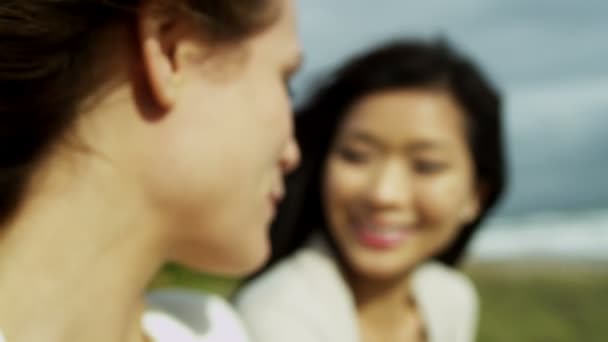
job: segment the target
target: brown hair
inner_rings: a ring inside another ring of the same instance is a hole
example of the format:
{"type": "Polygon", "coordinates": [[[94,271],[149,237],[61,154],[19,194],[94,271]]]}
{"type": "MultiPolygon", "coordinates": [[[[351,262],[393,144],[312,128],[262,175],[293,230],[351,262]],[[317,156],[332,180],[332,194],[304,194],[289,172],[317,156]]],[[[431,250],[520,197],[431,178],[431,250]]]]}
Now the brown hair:
{"type": "MultiPolygon", "coordinates": [[[[145,0],[1,0],[0,5],[0,224],[14,211],[31,174],[47,148],[59,137],[72,122],[83,99],[99,86],[92,74],[91,66],[98,62],[100,37],[113,25],[133,21],[134,14],[145,0]]],[[[274,20],[273,0],[148,0],[158,4],[162,10],[175,10],[191,16],[200,27],[206,38],[216,43],[237,42],[264,28],[274,20]]]]}

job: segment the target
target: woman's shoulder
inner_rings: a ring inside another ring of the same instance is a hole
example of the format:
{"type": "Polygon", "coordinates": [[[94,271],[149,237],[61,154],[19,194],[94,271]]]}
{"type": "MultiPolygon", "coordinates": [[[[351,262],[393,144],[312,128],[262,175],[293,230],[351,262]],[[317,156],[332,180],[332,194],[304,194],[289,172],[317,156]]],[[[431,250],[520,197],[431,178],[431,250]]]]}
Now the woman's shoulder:
{"type": "Polygon", "coordinates": [[[415,271],[413,279],[413,290],[430,335],[432,341],[462,341],[467,342],[474,341],[477,329],[479,300],[475,287],[470,279],[464,274],[455,269],[436,262],[430,262],[422,265],[415,271]]]}
{"type": "Polygon", "coordinates": [[[332,256],[316,247],[307,246],[277,264],[244,286],[235,299],[236,307],[247,325],[253,337],[263,341],[331,341],[355,341],[357,331],[352,297],[344,281],[332,256]]]}
{"type": "Polygon", "coordinates": [[[477,293],[474,285],[470,278],[458,270],[440,263],[432,261],[422,265],[415,271],[413,279],[415,290],[422,292],[432,292],[433,296],[438,296],[442,298],[449,298],[452,300],[457,300],[474,304],[477,299],[477,293]]]}
{"type": "Polygon", "coordinates": [[[305,297],[318,296],[335,288],[341,280],[337,267],[330,256],[313,247],[307,246],[297,251],[293,254],[279,262],[243,286],[236,298],[236,302],[239,307],[254,305],[261,303],[292,304],[294,300],[299,300],[305,297]]]}
{"type": "Polygon", "coordinates": [[[148,306],[144,314],[142,322],[144,330],[155,342],[209,342],[230,341],[245,342],[249,341],[245,329],[238,316],[229,304],[222,297],[193,290],[177,289],[163,289],[149,292],[146,297],[148,306]]]}

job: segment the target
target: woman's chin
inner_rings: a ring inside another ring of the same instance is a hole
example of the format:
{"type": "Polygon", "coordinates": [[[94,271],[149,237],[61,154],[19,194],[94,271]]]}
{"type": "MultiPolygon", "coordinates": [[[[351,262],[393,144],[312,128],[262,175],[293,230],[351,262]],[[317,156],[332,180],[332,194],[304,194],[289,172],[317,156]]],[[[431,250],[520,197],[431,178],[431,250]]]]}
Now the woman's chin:
{"type": "Polygon", "coordinates": [[[390,258],[376,258],[367,256],[363,256],[357,260],[352,260],[348,263],[351,270],[354,273],[359,277],[370,279],[381,280],[385,281],[398,279],[408,275],[410,271],[415,268],[416,264],[407,260],[390,260],[390,258]]]}
{"type": "Polygon", "coordinates": [[[270,243],[268,239],[264,237],[263,241],[259,241],[254,245],[252,240],[245,246],[241,246],[233,245],[223,253],[216,250],[212,255],[192,255],[188,258],[182,258],[173,261],[177,263],[199,272],[228,277],[243,277],[254,273],[264,266],[270,255],[270,243]]]}
{"type": "Polygon", "coordinates": [[[252,252],[247,256],[242,257],[240,261],[234,263],[233,267],[226,271],[226,275],[237,277],[242,277],[247,276],[256,272],[262,268],[266,263],[270,256],[270,247],[268,242],[265,247],[252,252]]]}

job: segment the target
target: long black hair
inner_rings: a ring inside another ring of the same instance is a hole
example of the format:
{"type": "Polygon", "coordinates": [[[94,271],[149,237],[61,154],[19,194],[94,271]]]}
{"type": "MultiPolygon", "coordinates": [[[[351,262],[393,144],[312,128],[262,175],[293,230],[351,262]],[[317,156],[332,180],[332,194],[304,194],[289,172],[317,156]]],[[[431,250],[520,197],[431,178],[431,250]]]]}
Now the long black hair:
{"type": "Polygon", "coordinates": [[[470,239],[501,195],[506,183],[506,166],[503,149],[500,99],[498,93],[472,62],[452,50],[444,41],[434,42],[400,40],[388,43],[354,58],[336,71],[298,111],[296,118],[296,137],[301,149],[302,161],[301,167],[287,179],[287,196],[271,229],[273,252],[271,264],[300,248],[317,229],[327,233],[327,224],[321,201],[322,170],[337,130],[352,105],[358,100],[371,94],[391,89],[441,87],[452,94],[467,115],[468,143],[473,158],[475,175],[478,184],[483,185],[483,200],[481,213],[475,221],[464,227],[456,239],[435,258],[446,264],[454,267],[461,258],[470,239]]]}

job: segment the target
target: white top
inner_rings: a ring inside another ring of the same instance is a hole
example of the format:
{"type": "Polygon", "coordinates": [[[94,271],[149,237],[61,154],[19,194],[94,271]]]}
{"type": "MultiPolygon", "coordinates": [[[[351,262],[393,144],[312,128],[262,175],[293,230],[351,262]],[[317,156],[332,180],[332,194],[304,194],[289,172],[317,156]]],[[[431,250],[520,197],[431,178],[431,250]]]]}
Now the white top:
{"type": "MultiPolygon", "coordinates": [[[[248,327],[251,338],[257,342],[360,342],[356,308],[352,295],[325,243],[318,240],[276,265],[246,286],[239,294],[236,300],[237,309],[248,327]]],[[[471,342],[475,340],[478,317],[478,300],[476,292],[470,280],[460,273],[437,262],[428,262],[417,268],[412,277],[411,289],[424,321],[428,342],[471,342]]]]}
{"type": "Polygon", "coordinates": [[[148,305],[142,319],[142,325],[145,333],[153,342],[249,342],[244,326],[229,304],[221,297],[183,289],[166,289],[152,291],[146,297],[148,305]]]}

